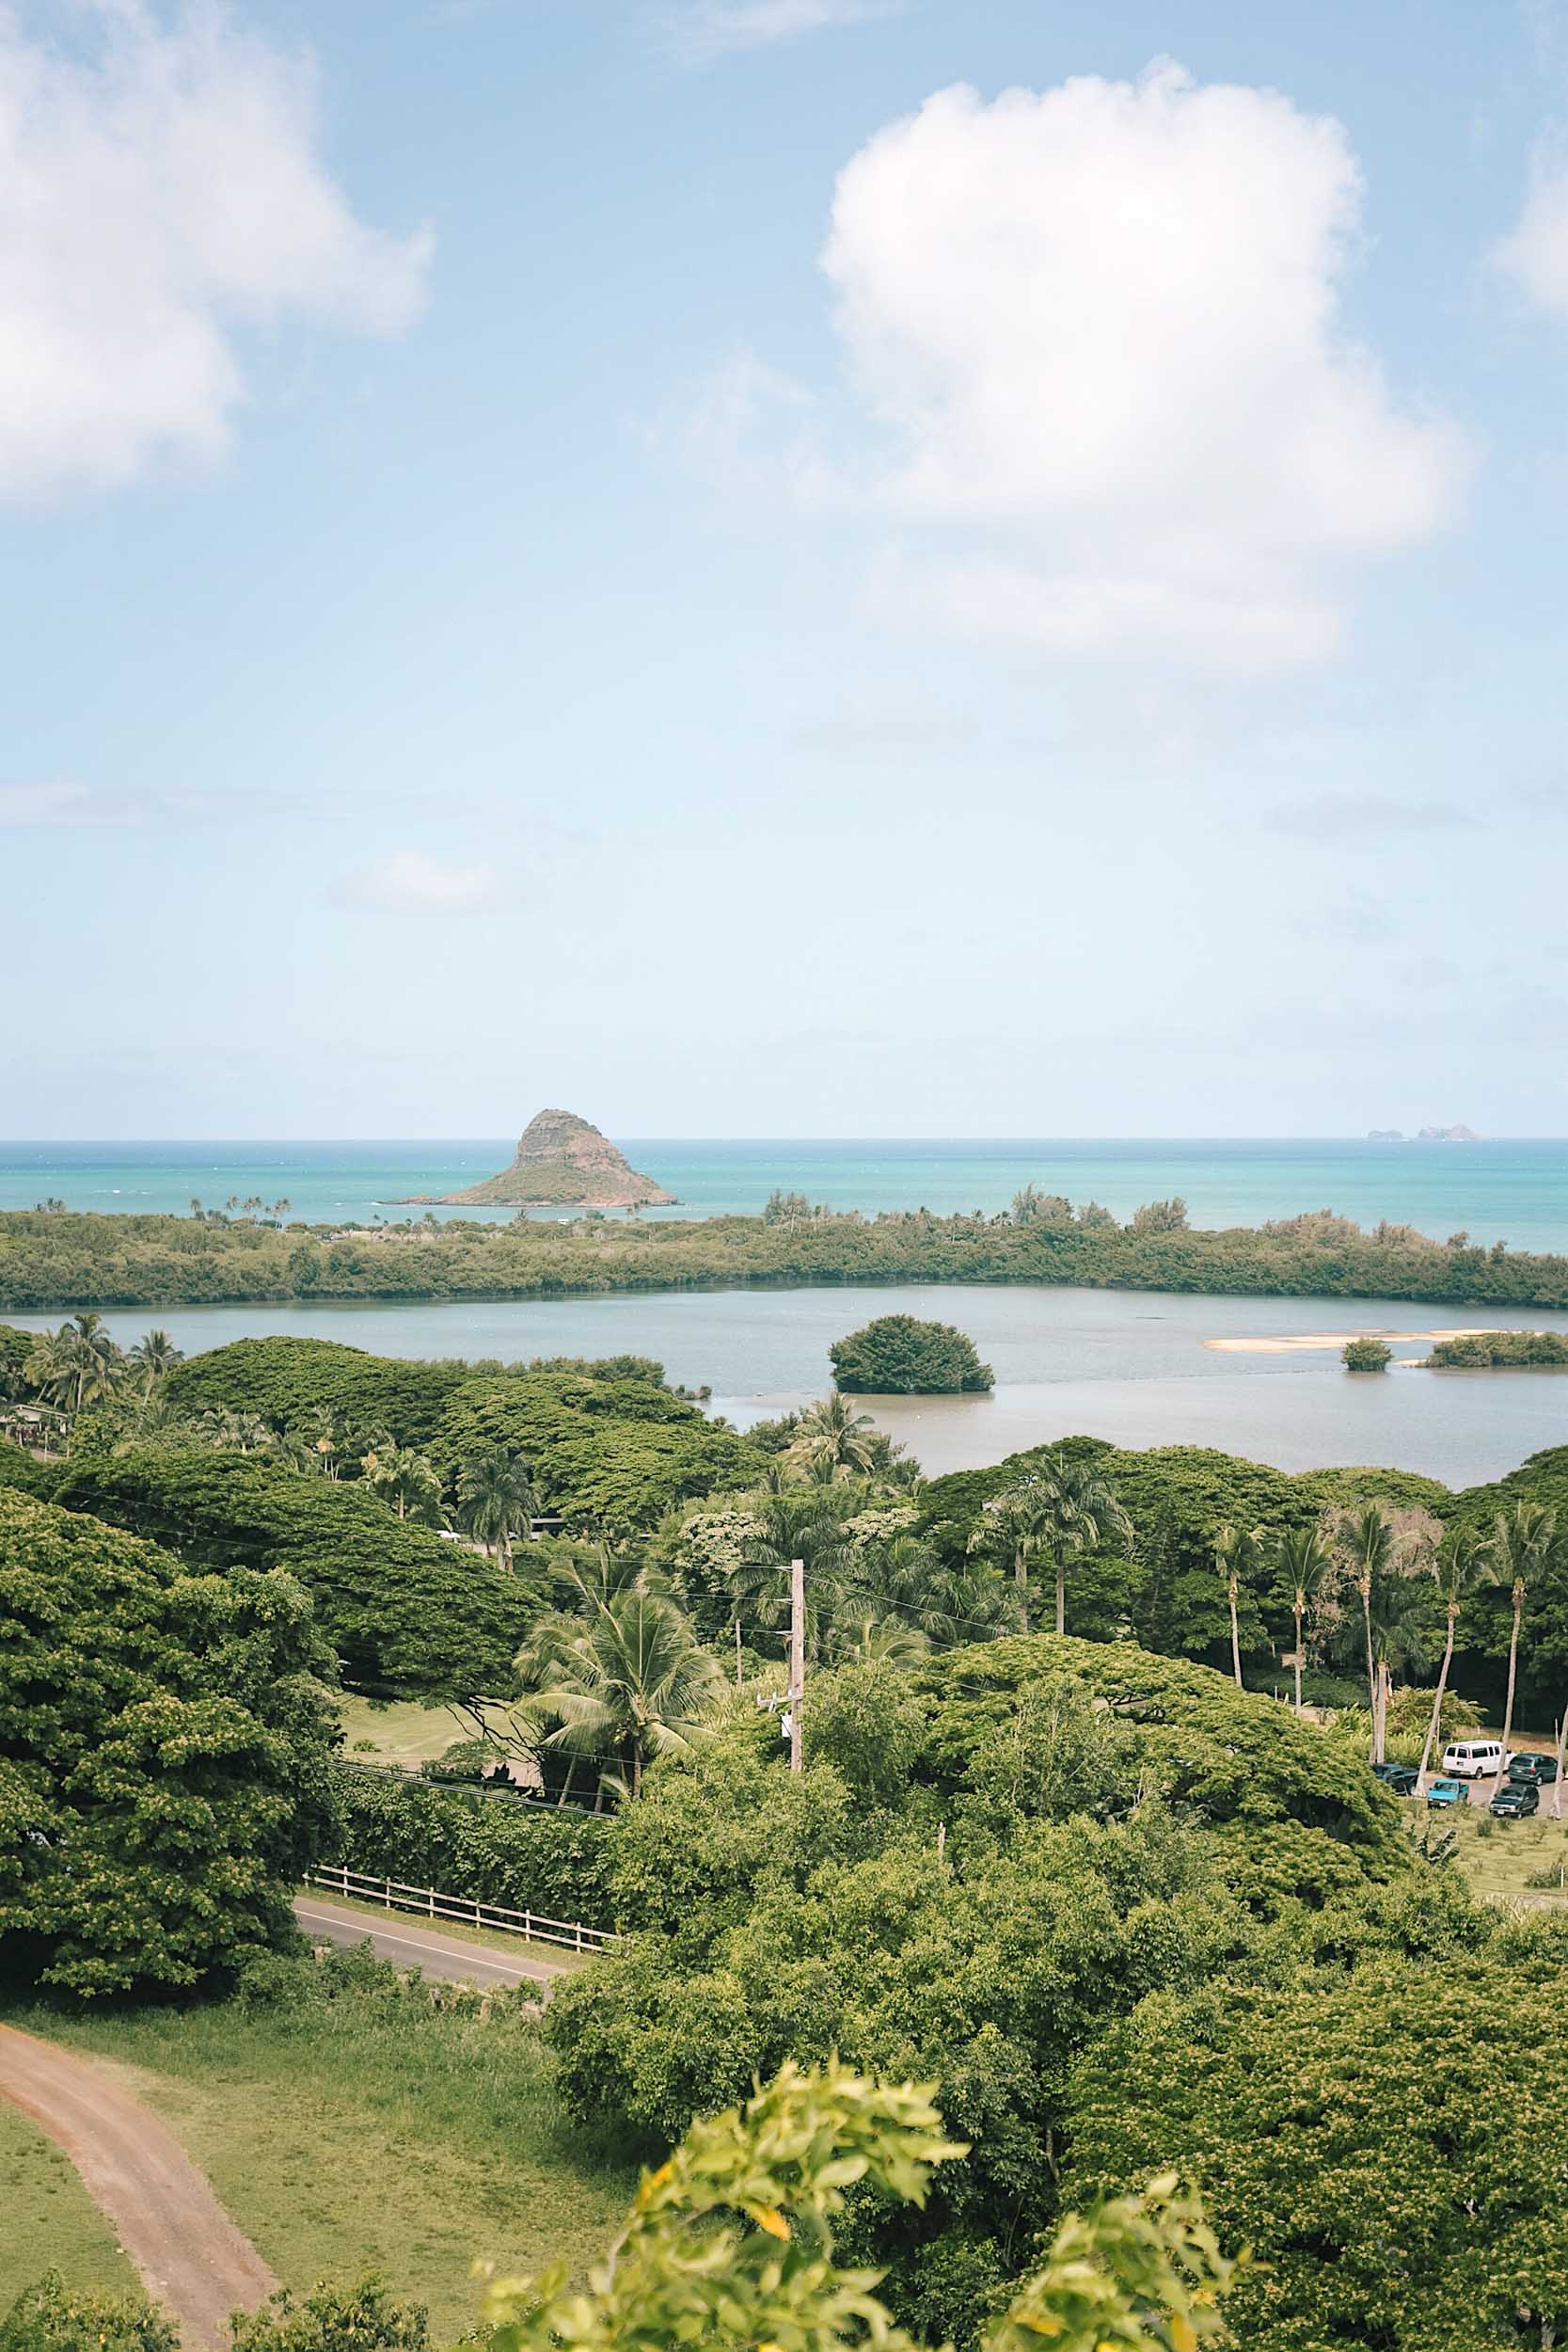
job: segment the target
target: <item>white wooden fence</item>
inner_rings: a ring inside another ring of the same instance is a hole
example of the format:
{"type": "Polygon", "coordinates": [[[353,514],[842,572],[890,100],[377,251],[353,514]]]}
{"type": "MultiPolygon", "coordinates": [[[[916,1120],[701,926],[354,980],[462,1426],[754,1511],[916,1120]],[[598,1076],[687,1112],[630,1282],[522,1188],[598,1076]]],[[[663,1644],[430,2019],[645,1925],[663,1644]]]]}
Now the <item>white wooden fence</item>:
{"type": "Polygon", "coordinates": [[[323,1889],[393,1911],[411,1913],[434,1920],[443,1919],[554,1944],[581,1953],[611,1949],[622,1940],[611,1931],[546,1917],[529,1911],[493,1905],[351,1870],[345,1867],[321,1866],[309,1872],[309,1883],[323,1889]]]}

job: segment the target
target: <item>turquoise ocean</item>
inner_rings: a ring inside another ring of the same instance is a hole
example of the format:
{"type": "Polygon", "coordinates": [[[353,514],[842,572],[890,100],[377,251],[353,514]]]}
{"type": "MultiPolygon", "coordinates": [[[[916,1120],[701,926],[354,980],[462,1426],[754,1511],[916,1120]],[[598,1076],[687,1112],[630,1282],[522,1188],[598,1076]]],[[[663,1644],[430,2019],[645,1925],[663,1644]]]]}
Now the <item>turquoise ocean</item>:
{"type": "MultiPolygon", "coordinates": [[[[1143,1201],[1180,1194],[1197,1226],[1244,1225],[1326,1206],[1368,1225],[1387,1217],[1443,1238],[1460,1229],[1485,1245],[1501,1238],[1516,1248],[1568,1252],[1568,1141],[1545,1139],[1433,1144],[1312,1139],[715,1140],[617,1138],[632,1164],[677,1196],[679,1207],[655,1214],[673,1218],[757,1211],[774,1188],[798,1191],[839,1210],[998,1211],[1024,1183],[1127,1216],[1143,1201]]],[[[292,1216],[313,1222],[356,1222],[402,1216],[407,1196],[458,1190],[508,1165],[515,1146],[509,1138],[444,1141],[0,1142],[0,1208],[28,1207],[51,1196],[78,1210],[188,1214],[193,1199],[219,1208],[230,1199],[288,1200],[292,1216]]]]}

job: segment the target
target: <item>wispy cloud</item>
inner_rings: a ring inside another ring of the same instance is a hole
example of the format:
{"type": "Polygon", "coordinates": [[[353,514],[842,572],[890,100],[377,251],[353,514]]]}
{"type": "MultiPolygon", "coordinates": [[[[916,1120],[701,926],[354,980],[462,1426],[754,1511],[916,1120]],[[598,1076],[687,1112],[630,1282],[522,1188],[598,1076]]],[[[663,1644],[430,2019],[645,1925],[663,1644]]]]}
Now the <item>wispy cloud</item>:
{"type": "Polygon", "coordinates": [[[908,0],[681,0],[681,4],[658,9],[657,22],[665,46],[683,63],[705,66],[729,55],[752,52],[809,34],[885,19],[904,13],[908,0]]]}
{"type": "Polygon", "coordinates": [[[264,820],[309,806],[316,810],[323,804],[319,795],[309,800],[293,790],[126,789],[101,787],[71,779],[0,780],[0,830],[94,830],[264,820]]]}
{"type": "Polygon", "coordinates": [[[1454,803],[1436,800],[1407,802],[1371,795],[1324,793],[1313,799],[1278,805],[1265,813],[1262,820],[1267,829],[1301,838],[1329,841],[1395,835],[1427,834],[1474,828],[1475,816],[1454,803]]]}
{"type": "Polygon", "coordinates": [[[341,904],[403,914],[474,914],[499,912],[505,901],[500,878],[494,867],[486,864],[461,866],[447,864],[416,850],[394,850],[341,878],[332,895],[341,904]]]}

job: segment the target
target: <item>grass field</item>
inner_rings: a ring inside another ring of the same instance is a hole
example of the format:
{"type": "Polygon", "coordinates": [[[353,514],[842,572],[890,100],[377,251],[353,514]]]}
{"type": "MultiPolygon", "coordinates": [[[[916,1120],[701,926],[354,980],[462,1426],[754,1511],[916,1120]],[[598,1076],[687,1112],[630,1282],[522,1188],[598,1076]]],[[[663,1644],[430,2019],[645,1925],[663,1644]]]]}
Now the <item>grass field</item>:
{"type": "MultiPolygon", "coordinates": [[[[478,2291],[467,2274],[476,2258],[524,2270],[562,2256],[579,2272],[605,2249],[635,2180],[629,2162],[571,2132],[557,2105],[548,2057],[531,2024],[507,2012],[483,2019],[433,2006],[426,1995],[372,1983],[358,1963],[299,1963],[290,1976],[288,2001],[261,2006],[241,2002],[84,2016],[37,2009],[15,2022],[128,2070],[127,2084],[173,2128],[231,2214],[288,2285],[379,2273],[398,2297],[429,2306],[436,2343],[474,2325],[478,2291]]],[[[78,2229],[52,2257],[74,2285],[102,2256],[78,2229]]],[[[49,2193],[35,2156],[19,2152],[32,2203],[49,2193]]]]}
{"type": "MultiPolygon", "coordinates": [[[[1482,1784],[1469,1806],[1435,1816],[1419,1807],[1419,1828],[1432,1824],[1454,1828],[1459,1840],[1456,1858],[1477,1894],[1488,1899],[1515,1901],[1531,1908],[1568,1908],[1568,1821],[1559,1821],[1545,1813],[1516,1821],[1492,1820],[1482,1800],[1489,1792],[1489,1784],[1482,1784]],[[1549,1870],[1558,1880],[1552,1887],[1530,1886],[1529,1880],[1549,1870]]],[[[1554,1800],[1550,1790],[1542,1792],[1544,1805],[1554,1800]]]]}
{"type": "Polygon", "coordinates": [[[341,1695],[340,1708],[344,1736],[344,1754],[352,1760],[391,1763],[409,1770],[441,1754],[456,1741],[471,1737],[471,1726],[448,1708],[409,1703],[375,1703],[346,1692],[341,1695]]]}
{"type": "Polygon", "coordinates": [[[138,2289],[135,2271],[67,2157],[10,2104],[0,2100],[0,2316],[23,2290],[51,2269],[58,2269],[71,2285],[86,2291],[129,2294],[138,2289]]]}

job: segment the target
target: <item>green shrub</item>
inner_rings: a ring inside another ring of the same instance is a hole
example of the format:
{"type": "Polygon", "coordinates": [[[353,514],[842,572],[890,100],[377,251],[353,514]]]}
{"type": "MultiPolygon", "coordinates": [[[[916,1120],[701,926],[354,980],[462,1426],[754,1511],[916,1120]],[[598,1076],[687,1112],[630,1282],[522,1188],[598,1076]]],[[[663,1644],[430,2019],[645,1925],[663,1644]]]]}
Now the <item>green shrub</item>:
{"type": "Polygon", "coordinates": [[[177,2328],[143,2297],[89,2296],[68,2292],[59,2275],[52,2272],[19,2296],[0,2325],[0,2352],[181,2352],[177,2328]]]}
{"type": "Polygon", "coordinates": [[[972,1341],[953,1326],[895,1313],[877,1320],[834,1343],[830,1350],[835,1385],[842,1392],[949,1394],[990,1391],[994,1378],[990,1367],[981,1362],[972,1341]]]}
{"type": "Polygon", "coordinates": [[[615,1925],[610,1868],[620,1820],[496,1799],[481,1793],[341,1767],[332,1774],[340,1824],[338,1860],[356,1869],[467,1898],[601,1927],[615,1925]]]}
{"type": "Polygon", "coordinates": [[[1436,1343],[1427,1363],[1430,1368],[1449,1369],[1553,1367],[1568,1366],[1568,1334],[1552,1331],[1534,1332],[1501,1329],[1465,1334],[1436,1343]]]}
{"type": "Polygon", "coordinates": [[[1350,1339],[1341,1351],[1341,1360],[1346,1370],[1354,1373],[1376,1373],[1386,1371],[1392,1359],[1392,1350],[1380,1339],[1365,1335],[1350,1339]]]}
{"type": "Polygon", "coordinates": [[[321,2285],[300,2302],[282,2289],[254,2314],[236,2313],[230,2323],[232,2352],[427,2352],[429,2342],[427,2316],[422,2307],[400,2307],[391,2302],[382,2283],[372,2277],[362,2280],[350,2292],[321,2285]]]}

